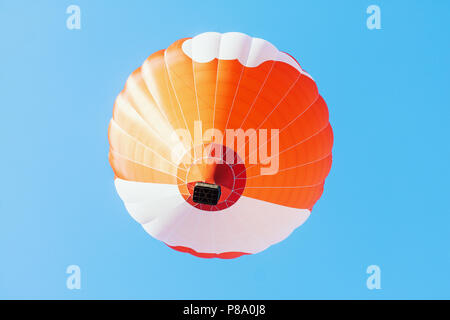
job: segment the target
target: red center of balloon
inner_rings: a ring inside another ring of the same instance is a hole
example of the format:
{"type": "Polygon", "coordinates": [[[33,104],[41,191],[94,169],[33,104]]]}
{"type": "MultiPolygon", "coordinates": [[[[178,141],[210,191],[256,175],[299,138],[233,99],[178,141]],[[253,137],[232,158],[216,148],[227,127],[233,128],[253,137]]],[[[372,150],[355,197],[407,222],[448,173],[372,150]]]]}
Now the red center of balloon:
{"type": "Polygon", "coordinates": [[[219,211],[230,207],[236,203],[241,196],[244,190],[246,182],[246,171],[245,166],[235,152],[227,147],[223,145],[221,155],[217,155],[213,154],[202,158],[196,159],[193,164],[188,167],[186,171],[184,183],[179,186],[180,191],[185,200],[197,209],[208,211],[219,211]],[[219,185],[221,188],[221,194],[217,205],[211,205],[196,203],[192,200],[195,184],[198,182],[204,182],[219,185]],[[188,193],[181,190],[186,190],[187,186],[188,193]]]}

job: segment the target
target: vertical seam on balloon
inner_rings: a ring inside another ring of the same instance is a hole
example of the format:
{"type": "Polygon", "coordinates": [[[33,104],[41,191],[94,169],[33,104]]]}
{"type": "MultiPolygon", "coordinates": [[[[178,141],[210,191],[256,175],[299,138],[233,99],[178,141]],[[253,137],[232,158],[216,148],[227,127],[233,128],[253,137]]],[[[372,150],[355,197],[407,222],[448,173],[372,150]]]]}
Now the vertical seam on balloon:
{"type": "MultiPolygon", "coordinates": [[[[217,58],[217,62],[216,77],[215,91],[214,98],[213,118],[213,131],[215,128],[215,115],[216,107],[217,89],[218,85],[219,69],[220,62],[219,58],[217,58]]],[[[219,57],[221,48],[222,34],[221,34],[219,39],[218,52],[217,56],[219,57]]]]}
{"type": "Polygon", "coordinates": [[[272,63],[271,67],[264,80],[262,84],[249,109],[246,115],[240,125],[239,128],[242,128],[243,125],[248,117],[248,116],[252,110],[257,100],[263,89],[264,88],[267,81],[273,70],[276,61],[272,61],[272,63]]]}
{"type": "MultiPolygon", "coordinates": [[[[114,154],[119,156],[119,157],[131,162],[132,162],[156,171],[178,178],[179,177],[173,174],[150,166],[146,164],[136,160],[130,158],[117,151],[112,147],[111,146],[110,151],[114,154]]],[[[178,183],[177,185],[179,185],[178,183]]]]}
{"type": "MultiPolygon", "coordinates": [[[[169,149],[170,149],[170,147],[168,143],[152,128],[151,127],[139,113],[133,108],[130,108],[135,111],[139,118],[142,120],[146,127],[148,127],[149,130],[158,137],[159,140],[169,149]]],[[[115,123],[118,124],[117,118],[116,120],[114,117],[114,115],[111,119],[112,122],[114,120],[115,123]]]]}
{"type": "MultiPolygon", "coordinates": [[[[278,153],[278,155],[287,151],[291,149],[304,143],[313,137],[317,135],[323,131],[330,126],[330,123],[328,121],[327,124],[323,127],[317,131],[313,134],[299,142],[290,147],[285,149],[278,153]]],[[[273,157],[272,155],[269,159],[273,157]]]]}
{"type": "MultiPolygon", "coordinates": [[[[254,239],[260,240],[260,246],[262,242],[263,246],[267,247],[270,246],[270,244],[268,246],[266,245],[266,241],[260,237],[256,237],[253,233],[249,233],[253,235],[254,239]]],[[[251,251],[253,253],[259,252],[254,250],[256,249],[251,249],[253,250],[248,250],[251,251]]],[[[241,220],[240,215],[235,215],[239,217],[238,218],[242,221],[242,218],[241,220]]],[[[266,224],[263,225],[267,226],[266,224]]],[[[271,241],[270,243],[273,244],[271,241]]],[[[269,228],[270,230],[270,227],[269,228]]]]}
{"type": "MultiPolygon", "coordinates": [[[[252,238],[255,239],[258,243],[259,241],[259,245],[261,245],[261,243],[265,243],[265,241],[263,239],[252,232],[245,232],[245,230],[241,230],[241,234],[245,235],[249,235],[251,239],[252,238]]],[[[237,214],[233,216],[235,216],[241,223],[238,224],[242,225],[245,225],[241,216],[242,215],[237,214]]],[[[254,252],[254,248],[251,250],[247,250],[253,252],[254,252]]],[[[242,250],[237,250],[240,251],[244,251],[242,250]]],[[[245,248],[248,249],[250,248],[245,248]]],[[[245,251],[247,251],[246,249],[245,251]]],[[[258,245],[257,246],[258,248],[258,245]]]]}
{"type": "MultiPolygon", "coordinates": [[[[235,223],[231,224],[233,226],[236,226],[236,221],[237,223],[238,221],[237,226],[241,226],[241,225],[237,219],[236,217],[240,215],[233,214],[229,214],[229,215],[235,223]]],[[[242,229],[243,228],[234,228],[234,232],[235,231],[239,230],[241,235],[242,233],[243,235],[242,229]]],[[[234,249],[226,249],[226,251],[234,251],[234,249]]],[[[226,244],[231,248],[231,244],[230,243],[226,244]]],[[[239,237],[233,237],[233,239],[239,239],[239,237]]],[[[227,224],[228,227],[230,224],[227,224]]]]}
{"type": "MultiPolygon", "coordinates": [[[[141,73],[142,79],[146,88],[148,92],[155,102],[161,114],[163,115],[167,122],[167,126],[168,124],[174,133],[175,131],[175,130],[171,124],[166,113],[162,107],[161,102],[157,99],[155,97],[147,83],[145,76],[144,78],[143,67],[141,67],[141,73]]],[[[149,60],[147,59],[145,63],[144,61],[144,65],[149,60]]],[[[142,120],[147,123],[145,120],[145,119],[142,120]]],[[[164,52],[164,57],[165,55],[165,50],[164,52]]]]}
{"type": "MultiPolygon", "coordinates": [[[[227,121],[225,127],[225,131],[228,127],[228,125],[231,113],[232,113],[237,95],[238,92],[240,87],[240,83],[242,79],[245,69],[245,67],[248,62],[250,54],[251,49],[253,45],[254,38],[252,37],[250,41],[250,44],[249,49],[247,53],[247,58],[246,56],[245,62],[242,66],[240,77],[238,81],[232,103],[231,107],[229,111],[227,121]]],[[[241,62],[238,59],[239,63],[241,62]]]]}
{"type": "Polygon", "coordinates": [[[236,88],[232,103],[231,107],[229,111],[227,121],[225,125],[225,131],[228,127],[228,125],[231,114],[233,110],[238,91],[239,91],[240,83],[244,73],[245,66],[243,64],[241,72],[240,77],[236,86],[236,88]]]}
{"type": "MultiPolygon", "coordinates": [[[[210,220],[210,237],[211,245],[210,243],[211,249],[211,251],[215,253],[218,253],[217,250],[215,233],[216,229],[216,221],[215,217],[211,217],[210,220]]],[[[215,205],[214,208],[216,208],[216,211],[219,210],[215,205]]],[[[215,214],[214,212],[213,214],[215,214]]]]}
{"type": "Polygon", "coordinates": [[[184,121],[186,129],[189,133],[191,138],[192,147],[194,147],[194,156],[195,154],[195,150],[193,138],[186,121],[181,105],[179,100],[174,86],[172,82],[172,81],[168,64],[166,58],[166,54],[167,50],[165,50],[164,53],[164,61],[165,69],[166,69],[169,80],[170,83],[176,99],[184,121]]]}
{"type": "MultiPolygon", "coordinates": [[[[170,149],[170,147],[165,140],[161,137],[159,133],[153,129],[150,125],[136,108],[134,105],[134,103],[128,98],[124,97],[123,99],[126,100],[131,108],[143,122],[160,140],[162,142],[170,149]]],[[[172,129],[173,131],[173,129],[169,122],[167,122],[171,130],[172,129]]],[[[124,95],[127,95],[128,94],[124,91],[122,91],[124,95]]],[[[152,97],[156,104],[157,102],[155,101],[157,100],[152,97]]],[[[145,81],[143,81],[145,85],[146,87],[145,81]]],[[[114,114],[112,118],[113,120],[114,118],[114,114]]],[[[117,104],[117,100],[116,98],[116,102],[117,104]]],[[[159,112],[159,108],[158,106],[158,110],[159,112]]],[[[149,94],[151,95],[150,91],[149,94]]],[[[114,122],[118,123],[117,121],[114,122]]],[[[119,108],[119,106],[116,107],[119,108]]]]}
{"type": "MultiPolygon", "coordinates": [[[[277,156],[278,156],[285,152],[302,144],[323,131],[328,127],[330,126],[330,123],[328,121],[327,125],[322,128],[316,132],[314,134],[303,140],[298,143],[295,144],[290,147],[283,150],[279,152],[278,152],[277,156]]],[[[257,165],[253,165],[246,169],[249,169],[257,165]]],[[[269,159],[273,158],[273,156],[272,156],[267,159],[269,159]]],[[[238,177],[240,175],[239,173],[238,177]]]]}
{"type": "MultiPolygon", "coordinates": [[[[198,116],[199,121],[201,122],[201,117],[199,109],[198,96],[196,84],[195,69],[195,62],[193,57],[194,55],[194,38],[192,38],[191,43],[191,56],[192,54],[191,60],[193,76],[194,87],[194,91],[196,99],[196,101],[198,116]]],[[[196,147],[197,146],[193,145],[194,153],[194,159],[197,158],[196,151],[196,147]]]]}
{"type": "MultiPolygon", "coordinates": [[[[162,106],[158,100],[156,99],[147,83],[147,82],[144,76],[142,66],[141,68],[141,73],[142,79],[147,90],[155,102],[160,112],[165,118],[168,124],[170,124],[170,122],[168,118],[166,113],[162,107],[162,106]]],[[[145,65],[145,62],[144,63],[145,65]]]]}
{"type": "MultiPolygon", "coordinates": [[[[269,241],[269,245],[267,245],[268,240],[264,240],[267,238],[263,238],[262,236],[257,237],[260,239],[260,243],[262,243],[262,247],[264,247],[266,248],[273,244],[274,244],[273,240],[269,241]]],[[[268,233],[269,235],[271,234],[266,231],[272,229],[272,226],[267,224],[269,223],[267,222],[262,224],[263,226],[264,233],[267,235],[268,233]]],[[[267,239],[272,238],[274,237],[272,236],[268,236],[267,239]]],[[[256,253],[255,250],[252,250],[252,252],[256,253]]],[[[261,230],[260,228],[259,230],[261,230]]]]}
{"type": "MultiPolygon", "coordinates": [[[[294,122],[297,120],[308,110],[317,102],[320,96],[320,94],[317,94],[316,98],[314,100],[305,110],[292,120],[285,126],[283,128],[279,129],[279,135],[282,132],[294,122]]],[[[272,135],[271,135],[269,140],[265,142],[265,143],[261,145],[249,155],[249,157],[255,153],[255,152],[259,152],[260,148],[264,146],[271,141],[272,137],[272,135]]],[[[254,165],[252,166],[248,167],[250,168],[256,166],[254,165]]],[[[277,154],[279,155],[282,153],[280,152],[277,154]]],[[[240,175],[239,173],[238,177],[240,175]]]]}
{"type": "MultiPolygon", "coordinates": [[[[299,79],[301,75],[300,71],[296,79],[291,85],[283,96],[277,104],[272,110],[265,118],[256,129],[257,130],[260,128],[269,117],[278,107],[284,100],[288,95],[294,86],[295,86],[299,79]]],[[[238,154],[244,147],[244,152],[247,145],[247,141],[245,139],[244,144],[237,152],[238,154]]],[[[250,154],[249,153],[249,157],[254,154],[255,151],[250,154]]],[[[261,148],[258,148],[258,152],[259,150],[261,148]]]]}
{"type": "MultiPolygon", "coordinates": [[[[281,242],[290,236],[294,231],[296,229],[300,226],[309,218],[311,211],[308,209],[299,209],[302,210],[306,210],[308,211],[306,219],[302,220],[304,221],[296,219],[296,225],[299,221],[300,223],[301,224],[294,226],[293,226],[290,224],[289,223],[287,229],[286,227],[287,232],[284,232],[284,235],[282,235],[281,239],[278,237],[276,237],[274,241],[272,237],[272,240],[268,242],[270,243],[264,247],[257,252],[254,253],[257,253],[265,250],[269,247],[277,243],[279,243],[281,242]]],[[[306,213],[301,211],[302,215],[305,215],[306,213]]]]}
{"type": "MultiPolygon", "coordinates": [[[[175,220],[176,222],[171,226],[170,230],[167,231],[165,236],[165,240],[160,240],[166,243],[169,243],[174,232],[179,225],[186,220],[186,218],[188,215],[190,211],[190,210],[188,211],[182,211],[182,217],[180,217],[175,220]]],[[[192,210],[192,206],[191,208],[187,208],[192,210]]]]}
{"type": "MultiPolygon", "coordinates": [[[[141,145],[146,149],[147,149],[158,156],[165,161],[170,164],[176,169],[180,168],[179,167],[175,164],[169,160],[163,157],[158,153],[152,149],[148,146],[138,140],[137,139],[137,138],[131,135],[127,132],[113,119],[112,120],[115,124],[123,133],[124,134],[129,137],[137,143],[141,145]]],[[[181,168],[179,169],[185,171],[184,169],[181,168]]]]}
{"type": "MultiPolygon", "coordinates": [[[[192,246],[187,248],[193,249],[194,247],[198,249],[198,242],[199,244],[198,238],[188,245],[192,246]]],[[[192,234],[193,234],[197,235],[199,230],[199,223],[195,223],[194,225],[195,227],[195,231],[193,230],[192,234]]],[[[193,209],[192,211],[192,207],[191,206],[190,212],[192,212],[193,213],[196,220],[200,219],[199,218],[199,216],[193,209]]],[[[199,208],[200,204],[196,204],[192,206],[198,210],[202,210],[199,208]]],[[[182,246],[186,246],[186,244],[179,244],[182,246]]]]}
{"type": "MultiPolygon", "coordinates": [[[[332,155],[332,151],[325,156],[315,160],[302,164],[286,168],[282,169],[277,172],[277,174],[281,172],[290,170],[316,163],[324,160],[328,158],[332,155]]],[[[238,178],[236,179],[242,180],[246,180],[256,178],[264,175],[260,174],[257,174],[259,175],[256,175],[244,178],[238,178]]]]}
{"type": "Polygon", "coordinates": [[[294,87],[300,78],[301,77],[301,73],[300,72],[298,76],[296,79],[292,84],[284,95],[274,108],[271,111],[264,119],[256,129],[259,129],[270,116],[279,106],[289,94],[290,92],[294,87]]]}
{"type": "Polygon", "coordinates": [[[239,188],[236,190],[245,189],[287,189],[306,188],[311,188],[316,187],[322,185],[325,181],[325,179],[324,179],[319,182],[320,183],[309,185],[291,186],[251,186],[247,187],[239,188]]]}
{"type": "MultiPolygon", "coordinates": [[[[199,232],[200,226],[202,224],[198,223],[199,218],[200,220],[201,218],[201,217],[200,213],[196,213],[195,219],[196,218],[195,229],[193,231],[196,236],[199,232]]],[[[195,242],[195,247],[198,248],[199,248],[198,244],[199,242],[197,238],[195,242]]],[[[200,210],[202,210],[201,209],[196,206],[197,209],[200,210]]],[[[193,243],[191,243],[192,247],[194,247],[193,243]]]]}

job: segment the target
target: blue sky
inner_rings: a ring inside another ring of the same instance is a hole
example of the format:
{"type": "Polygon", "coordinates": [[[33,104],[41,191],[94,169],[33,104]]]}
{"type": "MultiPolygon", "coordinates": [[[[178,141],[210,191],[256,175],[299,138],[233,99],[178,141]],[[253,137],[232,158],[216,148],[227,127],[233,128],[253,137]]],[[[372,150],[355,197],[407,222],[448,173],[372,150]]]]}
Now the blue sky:
{"type": "Polygon", "coordinates": [[[193,1],[177,3],[169,1],[22,1],[0,0],[1,122],[0,128],[2,181],[0,193],[0,298],[113,299],[450,299],[450,227],[449,190],[450,50],[448,17],[450,1],[193,1]],[[314,78],[329,107],[335,138],[333,166],[322,197],[316,205],[310,219],[286,240],[259,254],[232,260],[204,260],[173,251],[149,236],[127,213],[114,189],[113,174],[107,159],[108,147],[107,128],[115,98],[122,88],[128,75],[153,52],[166,47],[179,38],[192,36],[207,31],[238,31],[266,39],[294,56],[314,78]],[[65,268],[73,264],[81,267],[81,290],[67,290],[65,268]],[[71,3],[81,7],[81,30],[68,30],[66,9],[71,3]],[[381,30],[368,30],[366,9],[371,3],[381,7],[381,30]],[[374,264],[381,268],[381,290],[368,290],[366,268],[374,264]]]}

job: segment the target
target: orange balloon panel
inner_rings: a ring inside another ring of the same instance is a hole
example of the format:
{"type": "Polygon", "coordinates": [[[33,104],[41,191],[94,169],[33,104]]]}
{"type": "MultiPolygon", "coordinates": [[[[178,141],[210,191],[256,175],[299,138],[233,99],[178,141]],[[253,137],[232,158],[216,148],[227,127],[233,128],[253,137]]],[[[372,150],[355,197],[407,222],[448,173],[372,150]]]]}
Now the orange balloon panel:
{"type": "Polygon", "coordinates": [[[308,218],[313,206],[322,194],[325,180],[331,168],[333,139],[327,106],[314,81],[290,55],[280,51],[267,41],[240,33],[221,33],[207,32],[194,37],[178,40],[166,49],[153,53],[127,80],[125,87],[116,100],[109,129],[110,152],[109,159],[116,176],[115,182],[117,190],[130,214],[141,224],[148,233],[175,249],[202,257],[232,258],[261,251],[285,238],[308,218]]]}

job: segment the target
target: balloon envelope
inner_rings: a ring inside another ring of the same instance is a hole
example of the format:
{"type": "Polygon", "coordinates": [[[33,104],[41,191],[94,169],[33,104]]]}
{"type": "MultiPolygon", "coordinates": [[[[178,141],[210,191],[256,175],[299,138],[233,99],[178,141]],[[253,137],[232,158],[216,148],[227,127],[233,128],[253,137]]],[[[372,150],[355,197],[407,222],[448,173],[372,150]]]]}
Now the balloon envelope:
{"type": "Polygon", "coordinates": [[[319,94],[315,82],[289,54],[280,51],[267,41],[238,33],[221,33],[207,32],[194,37],[178,40],[166,49],[154,53],[129,77],[123,90],[116,99],[109,129],[110,163],[114,171],[116,188],[129,213],[151,235],[175,249],[201,257],[232,258],[261,251],[285,238],[308,218],[314,205],[322,194],[325,179],[331,169],[333,137],[326,104],[319,94]],[[199,183],[220,190],[213,202],[199,202],[192,197],[199,183]]]}

